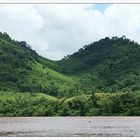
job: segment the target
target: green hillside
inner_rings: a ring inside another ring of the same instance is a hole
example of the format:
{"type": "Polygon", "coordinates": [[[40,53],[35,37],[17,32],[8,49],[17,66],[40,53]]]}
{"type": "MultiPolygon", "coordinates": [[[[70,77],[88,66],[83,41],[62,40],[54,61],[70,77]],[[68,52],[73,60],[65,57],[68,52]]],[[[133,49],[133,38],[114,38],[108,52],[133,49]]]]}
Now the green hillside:
{"type": "MultiPolygon", "coordinates": [[[[64,94],[64,92],[67,92],[73,83],[74,83],[72,78],[68,77],[65,75],[55,71],[47,67],[45,62],[44,64],[44,58],[40,57],[36,52],[31,49],[29,45],[25,42],[19,42],[12,40],[6,33],[2,34],[1,32],[0,37],[0,90],[6,91],[10,91],[31,92],[42,92],[55,96],[60,96],[64,94]]],[[[45,59],[47,63],[53,63],[47,59],[45,59]]]]}
{"type": "Polygon", "coordinates": [[[116,37],[109,38],[107,37],[105,38],[85,46],[75,53],[66,57],[61,60],[57,61],[53,61],[42,57],[37,54],[27,43],[23,41],[19,42],[12,39],[5,33],[4,34],[0,33],[0,72],[0,89],[5,91],[7,90],[11,91],[30,92],[43,92],[55,96],[71,96],[79,94],[87,93],[100,92],[105,92],[132,91],[140,90],[140,54],[140,45],[137,43],[128,39],[124,36],[120,38],[116,37]]]}
{"type": "Polygon", "coordinates": [[[140,46],[139,44],[124,37],[119,37],[105,38],[87,45],[86,45],[77,52],[71,55],[69,55],[58,61],[49,60],[40,56],[24,41],[19,42],[14,40],[6,33],[0,33],[0,116],[90,116],[95,115],[99,116],[110,115],[140,115],[140,54],[140,46]]]}
{"type": "Polygon", "coordinates": [[[59,61],[54,61],[44,58],[40,56],[34,51],[31,48],[27,43],[23,41],[21,42],[15,41],[9,37],[6,33],[2,34],[1,32],[0,37],[0,75],[0,89],[3,90],[26,92],[43,92],[55,96],[71,96],[84,93],[103,92],[108,92],[129,91],[127,90],[133,91],[140,90],[140,55],[140,45],[137,43],[128,39],[124,36],[120,38],[116,37],[109,38],[107,37],[98,41],[85,46],[75,53],[66,57],[59,61]]]}
{"type": "Polygon", "coordinates": [[[63,73],[76,76],[79,80],[78,85],[76,88],[81,92],[82,89],[84,93],[101,92],[112,92],[123,91],[132,90],[130,91],[140,90],[140,46],[139,44],[135,42],[130,40],[123,36],[123,37],[120,38],[116,37],[109,38],[107,37],[98,41],[85,46],[82,48],[77,52],[65,58],[58,62],[58,63],[63,69],[63,73]]]}

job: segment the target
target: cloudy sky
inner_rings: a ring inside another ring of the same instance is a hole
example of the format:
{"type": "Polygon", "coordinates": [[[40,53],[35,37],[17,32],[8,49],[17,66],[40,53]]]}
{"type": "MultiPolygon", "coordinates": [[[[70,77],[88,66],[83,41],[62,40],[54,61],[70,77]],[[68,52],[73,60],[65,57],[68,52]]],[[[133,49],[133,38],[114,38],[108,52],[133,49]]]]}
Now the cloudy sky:
{"type": "Polygon", "coordinates": [[[131,4],[78,4],[55,4],[33,4],[35,5],[27,4],[22,4],[18,5],[12,4],[13,5],[8,5],[0,4],[0,31],[7,32],[10,36],[16,40],[24,40],[31,45],[33,49],[37,51],[41,55],[50,59],[57,60],[62,58],[66,55],[71,54],[76,51],[83,46],[92,42],[100,39],[106,36],[112,37],[113,36],[120,36],[124,35],[131,39],[136,41],[140,43],[140,5],[131,4]]]}

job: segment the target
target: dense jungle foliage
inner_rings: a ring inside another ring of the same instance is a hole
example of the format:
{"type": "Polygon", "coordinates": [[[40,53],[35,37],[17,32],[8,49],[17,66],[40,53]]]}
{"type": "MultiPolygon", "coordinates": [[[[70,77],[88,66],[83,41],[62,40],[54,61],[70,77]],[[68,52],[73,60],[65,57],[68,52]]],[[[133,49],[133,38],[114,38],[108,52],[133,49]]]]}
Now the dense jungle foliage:
{"type": "Polygon", "coordinates": [[[71,55],[66,56],[62,59],[58,61],[53,61],[40,56],[24,41],[15,41],[6,33],[0,33],[0,116],[66,116],[107,115],[140,115],[140,68],[140,45],[124,36],[120,37],[105,38],[87,45],[86,45],[77,52],[71,55]]]}
{"type": "Polygon", "coordinates": [[[36,94],[28,93],[19,93],[5,92],[1,92],[0,95],[0,116],[111,116],[109,115],[116,116],[120,115],[123,116],[136,116],[140,115],[140,92],[133,93],[129,92],[125,93],[99,93],[86,95],[82,95],[76,96],[69,98],[64,97],[60,99],[57,98],[52,96],[46,95],[43,93],[34,93],[36,94]]]}

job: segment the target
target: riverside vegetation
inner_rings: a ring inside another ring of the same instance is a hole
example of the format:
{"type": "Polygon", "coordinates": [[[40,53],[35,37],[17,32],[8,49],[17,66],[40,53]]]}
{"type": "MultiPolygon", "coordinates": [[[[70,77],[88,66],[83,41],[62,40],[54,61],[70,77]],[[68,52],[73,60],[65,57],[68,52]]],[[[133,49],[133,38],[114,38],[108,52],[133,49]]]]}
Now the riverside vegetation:
{"type": "Polygon", "coordinates": [[[0,33],[0,116],[96,116],[117,115],[136,116],[140,115],[140,45],[134,41],[128,39],[124,36],[120,37],[105,38],[85,46],[75,53],[71,55],[66,56],[62,59],[58,61],[49,60],[40,56],[24,41],[15,41],[6,33],[0,33]]]}

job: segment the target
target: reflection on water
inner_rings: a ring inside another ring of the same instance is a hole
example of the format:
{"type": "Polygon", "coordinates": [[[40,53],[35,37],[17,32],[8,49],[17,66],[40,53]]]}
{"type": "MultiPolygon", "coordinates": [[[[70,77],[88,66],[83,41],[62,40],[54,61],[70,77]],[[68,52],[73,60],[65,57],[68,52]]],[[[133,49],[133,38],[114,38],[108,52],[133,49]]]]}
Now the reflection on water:
{"type": "Polygon", "coordinates": [[[118,136],[130,136],[128,137],[135,136],[140,136],[140,117],[7,117],[5,117],[0,118],[0,136],[32,136],[41,136],[39,137],[48,136],[67,136],[67,137],[71,136],[71,137],[75,136],[79,136],[83,137],[88,136],[95,136],[100,137],[104,136],[108,137],[113,136],[117,137],[118,136]]]}

